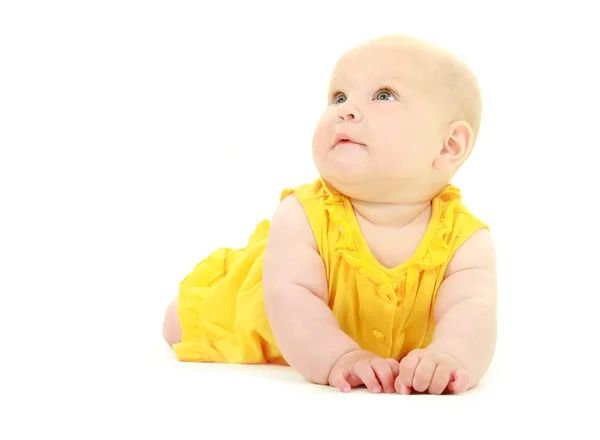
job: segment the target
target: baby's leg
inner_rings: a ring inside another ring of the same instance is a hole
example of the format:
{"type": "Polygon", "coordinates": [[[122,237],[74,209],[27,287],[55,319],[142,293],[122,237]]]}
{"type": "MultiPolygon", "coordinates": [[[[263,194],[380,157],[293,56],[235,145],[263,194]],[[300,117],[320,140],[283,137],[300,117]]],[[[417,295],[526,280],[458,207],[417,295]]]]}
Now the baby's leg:
{"type": "Polygon", "coordinates": [[[166,310],[164,318],[163,327],[163,336],[166,342],[171,346],[177,343],[181,342],[182,331],[178,314],[178,298],[176,297],[171,301],[166,310]]]}

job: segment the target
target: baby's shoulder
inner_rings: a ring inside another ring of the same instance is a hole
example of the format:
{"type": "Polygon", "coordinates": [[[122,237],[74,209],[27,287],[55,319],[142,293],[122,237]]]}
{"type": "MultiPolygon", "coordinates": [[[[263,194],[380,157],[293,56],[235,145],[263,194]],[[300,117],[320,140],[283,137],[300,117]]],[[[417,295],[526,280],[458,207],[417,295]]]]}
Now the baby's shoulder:
{"type": "Polygon", "coordinates": [[[302,203],[297,195],[293,191],[282,198],[273,215],[270,222],[269,239],[272,242],[279,242],[291,245],[298,242],[307,243],[314,247],[314,237],[311,226],[302,203]]]}
{"type": "Polygon", "coordinates": [[[285,188],[281,193],[280,200],[282,202],[291,195],[294,195],[301,205],[308,201],[321,199],[327,197],[328,191],[321,179],[317,179],[312,182],[301,184],[297,186],[285,188]]]}
{"type": "Polygon", "coordinates": [[[448,265],[447,271],[450,273],[459,271],[468,268],[481,266],[494,267],[496,258],[496,250],[494,241],[491,232],[486,228],[480,228],[468,237],[454,253],[448,265]]]}

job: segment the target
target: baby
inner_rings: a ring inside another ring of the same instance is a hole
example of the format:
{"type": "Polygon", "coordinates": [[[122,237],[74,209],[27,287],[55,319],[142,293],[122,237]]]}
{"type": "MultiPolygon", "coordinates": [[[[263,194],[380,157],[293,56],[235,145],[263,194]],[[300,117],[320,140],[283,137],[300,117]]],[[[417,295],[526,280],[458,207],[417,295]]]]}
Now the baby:
{"type": "Polygon", "coordinates": [[[235,363],[272,363],[290,366],[309,381],[347,391],[363,385],[372,393],[461,393],[476,385],[489,367],[495,351],[497,324],[497,296],[495,250],[488,227],[464,206],[460,191],[449,182],[473,150],[480,124],[481,100],[478,82],[468,67],[452,53],[418,39],[400,35],[386,35],[353,47],[338,60],[331,77],[328,102],[314,132],[312,152],[319,177],[315,182],[282,191],[281,202],[271,220],[259,223],[244,249],[220,248],[195,266],[180,284],[179,296],[167,308],[162,333],[180,361],[235,363]]]}

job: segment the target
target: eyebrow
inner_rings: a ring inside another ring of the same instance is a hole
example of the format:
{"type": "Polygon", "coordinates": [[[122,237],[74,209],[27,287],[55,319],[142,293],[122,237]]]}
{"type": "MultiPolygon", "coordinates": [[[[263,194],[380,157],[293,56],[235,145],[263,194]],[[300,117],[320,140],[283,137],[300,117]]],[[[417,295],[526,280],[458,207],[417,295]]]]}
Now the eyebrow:
{"type": "MultiPolygon", "coordinates": [[[[376,78],[375,82],[380,84],[383,87],[387,86],[389,87],[398,88],[402,92],[408,92],[413,91],[417,88],[414,81],[409,81],[405,78],[397,76],[390,76],[388,77],[384,77],[376,78]]],[[[339,80],[339,77],[332,77],[329,83],[328,89],[331,90],[335,82],[339,80]]]]}

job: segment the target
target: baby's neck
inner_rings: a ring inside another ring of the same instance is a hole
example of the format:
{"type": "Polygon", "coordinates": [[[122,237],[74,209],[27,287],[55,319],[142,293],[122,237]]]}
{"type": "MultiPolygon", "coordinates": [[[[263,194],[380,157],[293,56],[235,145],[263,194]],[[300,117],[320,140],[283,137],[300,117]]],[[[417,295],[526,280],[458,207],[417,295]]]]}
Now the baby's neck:
{"type": "Polygon", "coordinates": [[[409,204],[377,203],[351,199],[356,214],[376,226],[400,228],[408,225],[414,222],[430,216],[431,202],[425,202],[409,204]]]}

